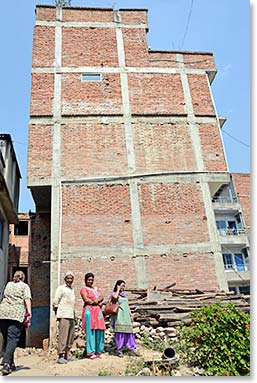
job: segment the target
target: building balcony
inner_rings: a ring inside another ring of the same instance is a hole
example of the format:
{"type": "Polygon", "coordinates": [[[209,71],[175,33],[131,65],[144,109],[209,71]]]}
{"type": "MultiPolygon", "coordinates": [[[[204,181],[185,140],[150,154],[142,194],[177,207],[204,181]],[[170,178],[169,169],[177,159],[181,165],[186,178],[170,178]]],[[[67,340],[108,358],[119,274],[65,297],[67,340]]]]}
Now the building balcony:
{"type": "Polygon", "coordinates": [[[218,230],[219,239],[221,244],[241,245],[248,243],[247,234],[246,235],[246,230],[245,228],[241,229],[227,228],[226,229],[222,229],[218,230]]]}
{"type": "Polygon", "coordinates": [[[235,211],[240,211],[241,209],[241,207],[238,198],[235,196],[220,196],[218,197],[214,197],[212,198],[212,202],[213,210],[216,211],[230,212],[235,211]]]}

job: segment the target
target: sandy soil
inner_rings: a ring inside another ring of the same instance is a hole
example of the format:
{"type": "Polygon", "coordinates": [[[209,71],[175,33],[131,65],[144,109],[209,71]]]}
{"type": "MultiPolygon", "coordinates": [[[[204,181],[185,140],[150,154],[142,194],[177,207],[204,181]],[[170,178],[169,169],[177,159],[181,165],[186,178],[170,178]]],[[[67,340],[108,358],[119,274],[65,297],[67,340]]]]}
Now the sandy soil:
{"type": "MultiPolygon", "coordinates": [[[[16,353],[15,362],[17,369],[10,376],[14,377],[17,376],[97,376],[106,374],[114,376],[124,376],[127,363],[136,363],[138,357],[130,356],[125,356],[122,358],[106,353],[99,358],[93,360],[85,359],[85,358],[70,362],[64,365],[60,365],[56,363],[56,356],[45,353],[37,354],[33,353],[29,355],[22,355],[19,351],[16,353]]],[[[149,359],[153,357],[159,358],[160,353],[151,351],[151,350],[143,348],[139,348],[139,350],[144,359],[149,359]]]]}

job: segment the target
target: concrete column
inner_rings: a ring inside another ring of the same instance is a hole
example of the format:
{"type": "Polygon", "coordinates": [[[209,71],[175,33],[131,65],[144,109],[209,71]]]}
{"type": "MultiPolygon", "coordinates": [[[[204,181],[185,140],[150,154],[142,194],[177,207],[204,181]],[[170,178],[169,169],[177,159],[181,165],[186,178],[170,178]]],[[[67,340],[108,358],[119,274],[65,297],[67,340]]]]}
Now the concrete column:
{"type": "MultiPolygon", "coordinates": [[[[120,16],[119,11],[114,11],[114,20],[116,23],[116,36],[120,74],[122,101],[125,136],[125,141],[128,165],[128,174],[135,174],[136,170],[136,163],[134,145],[134,136],[129,96],[128,75],[125,66],[125,54],[122,29],[119,24],[120,20],[120,16]]],[[[139,249],[144,248],[140,208],[138,188],[138,184],[135,179],[129,181],[130,196],[133,231],[134,251],[136,271],[137,283],[138,287],[143,288],[147,288],[147,279],[144,256],[140,255],[139,249]]]]}
{"type": "MultiPolygon", "coordinates": [[[[219,288],[223,290],[228,290],[222,256],[221,247],[217,233],[216,225],[215,216],[212,206],[212,200],[210,191],[208,183],[202,181],[200,182],[202,194],[206,214],[208,230],[211,244],[213,250],[216,272],[219,288]]],[[[198,126],[194,113],[191,94],[188,80],[182,54],[177,54],[177,58],[179,67],[181,71],[181,79],[184,95],[188,122],[190,130],[190,135],[197,166],[197,171],[201,172],[205,171],[205,167],[202,154],[202,150],[198,126]]]]}
{"type": "Polygon", "coordinates": [[[51,205],[51,265],[50,276],[51,280],[50,285],[50,333],[51,345],[55,341],[56,329],[56,322],[54,313],[52,309],[52,304],[55,292],[57,287],[60,283],[60,272],[61,250],[60,246],[61,236],[61,154],[61,82],[62,80],[60,71],[62,56],[62,29],[61,25],[62,15],[62,7],[56,7],[55,45],[55,62],[54,85],[53,117],[52,140],[52,172],[51,205]]]}

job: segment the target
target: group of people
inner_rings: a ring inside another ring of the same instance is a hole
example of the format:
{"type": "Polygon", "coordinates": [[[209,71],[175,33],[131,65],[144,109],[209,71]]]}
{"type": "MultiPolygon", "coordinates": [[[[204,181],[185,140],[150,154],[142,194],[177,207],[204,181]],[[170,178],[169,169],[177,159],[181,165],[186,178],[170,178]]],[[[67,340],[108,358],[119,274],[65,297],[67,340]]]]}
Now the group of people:
{"type": "MultiPolygon", "coordinates": [[[[82,313],[82,328],[85,333],[85,354],[87,358],[94,359],[100,357],[104,352],[104,333],[106,328],[105,321],[102,309],[104,298],[101,290],[94,286],[94,273],[87,273],[85,276],[85,285],[79,292],[84,303],[82,313]]],[[[74,276],[73,272],[69,271],[64,276],[65,283],[59,286],[56,291],[53,303],[53,308],[56,313],[56,317],[59,329],[58,342],[58,356],[57,363],[64,364],[70,361],[75,360],[75,356],[70,356],[70,350],[73,344],[75,327],[74,323],[75,313],[75,295],[72,285],[74,281],[74,276]]],[[[108,299],[113,302],[118,302],[118,313],[112,316],[111,321],[114,331],[114,337],[117,355],[123,357],[122,349],[126,347],[129,353],[133,355],[139,355],[136,346],[135,337],[133,333],[132,316],[129,307],[128,300],[125,294],[125,281],[119,279],[115,284],[113,291],[108,299]]]]}
{"type": "MultiPolygon", "coordinates": [[[[8,282],[4,290],[2,300],[0,304],[0,356],[2,356],[2,375],[7,375],[16,369],[14,362],[14,353],[19,341],[22,331],[30,325],[30,321],[32,317],[31,302],[31,291],[29,286],[25,282],[25,274],[21,271],[16,271],[12,281],[8,282]]],[[[83,301],[82,320],[82,328],[85,333],[85,356],[91,359],[99,358],[104,353],[105,333],[106,326],[102,308],[104,299],[102,292],[98,288],[94,286],[94,273],[87,273],[85,276],[85,286],[80,290],[80,294],[83,301]]],[[[75,295],[73,287],[74,277],[73,272],[69,271],[64,275],[64,284],[57,287],[53,303],[53,309],[55,312],[58,325],[58,356],[57,363],[64,364],[77,359],[70,352],[74,340],[75,322],[75,295]]],[[[136,343],[132,325],[133,319],[129,307],[128,300],[125,294],[125,280],[119,280],[115,283],[113,291],[108,300],[114,303],[118,302],[118,313],[112,316],[111,321],[114,331],[114,338],[116,346],[115,352],[119,357],[123,357],[122,349],[127,348],[128,353],[135,355],[139,355],[136,348],[136,343]]]]}

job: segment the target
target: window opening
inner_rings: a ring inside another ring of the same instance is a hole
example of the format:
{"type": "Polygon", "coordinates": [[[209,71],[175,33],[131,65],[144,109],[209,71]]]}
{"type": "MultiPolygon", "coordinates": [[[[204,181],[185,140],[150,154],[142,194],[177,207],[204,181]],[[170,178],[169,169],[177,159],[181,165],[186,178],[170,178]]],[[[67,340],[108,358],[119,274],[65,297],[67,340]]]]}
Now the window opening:
{"type": "Polygon", "coordinates": [[[14,235],[21,236],[29,235],[28,234],[28,221],[20,221],[16,226],[15,224],[14,231],[14,235]]]}
{"type": "Polygon", "coordinates": [[[102,79],[102,75],[98,73],[83,73],[81,76],[81,80],[86,82],[97,81],[101,81],[102,79]]]}

